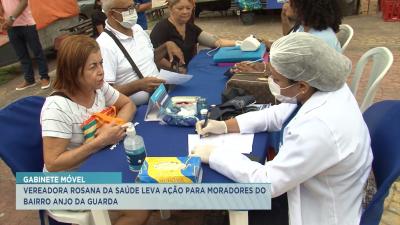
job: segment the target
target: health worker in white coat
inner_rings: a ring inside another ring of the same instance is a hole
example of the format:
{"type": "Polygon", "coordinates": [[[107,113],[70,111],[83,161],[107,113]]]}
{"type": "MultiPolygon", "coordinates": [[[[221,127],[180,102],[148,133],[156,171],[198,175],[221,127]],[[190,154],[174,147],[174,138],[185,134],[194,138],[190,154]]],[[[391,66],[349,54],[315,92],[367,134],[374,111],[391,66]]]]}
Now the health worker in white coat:
{"type": "Polygon", "coordinates": [[[269,87],[273,95],[282,103],[260,111],[246,113],[226,121],[209,120],[206,128],[201,128],[205,121],[200,121],[196,126],[197,132],[203,135],[208,133],[217,134],[240,132],[241,133],[254,133],[266,131],[282,131],[279,153],[275,158],[264,165],[250,160],[246,156],[218,147],[208,145],[194,147],[192,154],[200,156],[203,162],[209,163],[211,168],[238,182],[249,183],[271,183],[272,198],[287,192],[288,199],[290,225],[358,225],[360,220],[363,188],[371,168],[372,156],[369,133],[355,98],[345,82],[351,70],[351,60],[336,51],[319,38],[307,33],[299,32],[285,36],[273,43],[270,53],[270,67],[272,74],[269,78],[269,87]]]}

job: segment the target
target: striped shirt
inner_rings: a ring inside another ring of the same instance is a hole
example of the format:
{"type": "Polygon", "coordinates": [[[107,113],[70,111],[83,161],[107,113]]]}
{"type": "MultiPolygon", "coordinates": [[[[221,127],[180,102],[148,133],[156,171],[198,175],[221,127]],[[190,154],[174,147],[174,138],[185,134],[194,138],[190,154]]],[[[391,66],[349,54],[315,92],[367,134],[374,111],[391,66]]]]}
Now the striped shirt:
{"type": "Polygon", "coordinates": [[[94,102],[91,108],[87,108],[61,96],[53,96],[47,97],[42,109],[41,114],[42,137],[54,137],[66,139],[69,139],[70,141],[67,147],[67,150],[78,147],[83,144],[84,140],[83,132],[80,126],[86,120],[93,114],[101,111],[105,108],[114,104],[117,100],[120,93],[104,81],[103,88],[96,90],[96,94],[94,102]]]}

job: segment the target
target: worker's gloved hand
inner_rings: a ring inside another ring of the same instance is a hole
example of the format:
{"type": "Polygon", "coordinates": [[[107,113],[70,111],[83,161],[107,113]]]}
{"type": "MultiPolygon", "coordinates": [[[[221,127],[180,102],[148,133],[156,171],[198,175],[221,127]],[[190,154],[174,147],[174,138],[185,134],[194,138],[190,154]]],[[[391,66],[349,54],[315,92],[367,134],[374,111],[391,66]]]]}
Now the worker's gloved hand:
{"type": "Polygon", "coordinates": [[[203,124],[206,122],[203,120],[202,120],[196,123],[196,132],[201,135],[214,134],[223,134],[227,133],[227,126],[225,122],[224,121],[208,120],[207,126],[203,128],[203,124]]]}
{"type": "Polygon", "coordinates": [[[191,155],[194,156],[198,156],[200,157],[202,162],[208,164],[209,162],[209,158],[213,151],[214,153],[215,149],[215,146],[213,145],[198,145],[191,151],[191,155]]]}

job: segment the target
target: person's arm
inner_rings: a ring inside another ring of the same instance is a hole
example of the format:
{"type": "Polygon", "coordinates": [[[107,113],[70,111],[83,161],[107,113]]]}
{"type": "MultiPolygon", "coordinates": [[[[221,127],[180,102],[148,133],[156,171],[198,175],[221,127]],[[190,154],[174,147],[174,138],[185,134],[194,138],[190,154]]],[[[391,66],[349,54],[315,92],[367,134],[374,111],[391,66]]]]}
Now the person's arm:
{"type": "Polygon", "coordinates": [[[183,52],[181,50],[175,43],[171,41],[168,41],[163,44],[162,44],[157,48],[154,51],[154,60],[158,66],[159,64],[160,66],[160,61],[164,58],[168,58],[170,62],[172,62],[175,55],[180,61],[180,64],[185,64],[183,52]]]}
{"type": "Polygon", "coordinates": [[[3,31],[3,27],[5,22],[4,13],[3,7],[1,3],[1,0],[0,1],[0,32],[3,31]]]}
{"type": "Polygon", "coordinates": [[[229,70],[233,73],[257,73],[261,74],[264,73],[267,77],[269,74],[269,70],[266,63],[264,62],[253,62],[245,61],[243,62],[237,63],[229,70]]]}
{"type": "Polygon", "coordinates": [[[110,106],[113,105],[116,107],[117,111],[117,116],[127,122],[131,121],[136,111],[136,105],[126,96],[120,93],[110,85],[107,83],[105,81],[101,90],[104,96],[106,106],[110,106]]]}
{"type": "MultiPolygon", "coordinates": [[[[211,168],[237,182],[250,183],[271,183],[271,194],[273,198],[292,189],[298,185],[331,167],[348,156],[344,154],[339,156],[336,140],[331,137],[336,137],[327,126],[321,121],[315,120],[304,122],[301,127],[293,127],[285,137],[285,141],[281,147],[279,153],[273,160],[268,162],[264,165],[251,161],[242,154],[230,152],[215,150],[211,150],[208,158],[211,168]]],[[[207,155],[202,157],[207,160],[207,155]]]]}
{"type": "Polygon", "coordinates": [[[172,63],[165,58],[161,59],[158,65],[158,68],[168,70],[171,68],[172,63]]]}
{"type": "Polygon", "coordinates": [[[290,30],[290,22],[289,18],[286,13],[287,13],[288,8],[290,7],[289,4],[290,3],[284,3],[283,7],[282,8],[281,15],[281,19],[282,33],[283,35],[287,35],[290,30]]]}
{"type": "Polygon", "coordinates": [[[137,4],[136,9],[137,12],[144,12],[152,8],[152,3],[151,1],[149,2],[144,3],[140,4],[137,4]]]}
{"type": "Polygon", "coordinates": [[[46,166],[46,169],[50,172],[54,172],[66,170],[77,167],[81,163],[89,156],[93,153],[107,145],[101,143],[99,139],[94,140],[77,148],[69,150],[66,149],[71,139],[66,139],[54,137],[43,137],[44,162],[46,166]]]}
{"type": "Polygon", "coordinates": [[[71,140],[62,138],[45,136],[43,139],[44,161],[47,170],[51,172],[62,171],[74,168],[83,162],[88,157],[93,153],[105,147],[105,146],[114,144],[119,142],[125,135],[125,129],[115,124],[105,124],[96,132],[96,136],[93,140],[78,147],[73,149],[67,150],[67,147],[71,140]]]}
{"type": "Polygon", "coordinates": [[[231,119],[224,121],[227,127],[227,132],[230,133],[240,133],[240,130],[239,125],[236,119],[237,118],[231,118],[231,119]]]}
{"type": "Polygon", "coordinates": [[[25,9],[26,8],[28,4],[28,0],[20,0],[19,3],[14,11],[14,12],[11,13],[9,18],[5,18],[5,22],[3,26],[4,31],[5,30],[8,30],[12,25],[15,22],[10,17],[16,18],[18,18],[25,9]]]}
{"type": "Polygon", "coordinates": [[[122,119],[127,122],[132,121],[136,111],[136,105],[126,96],[122,94],[120,94],[117,100],[114,104],[116,106],[118,114],[117,113],[117,117],[122,119]]]}
{"type": "Polygon", "coordinates": [[[18,5],[14,11],[15,12],[12,12],[10,16],[15,16],[13,17],[18,18],[25,9],[26,8],[28,4],[28,0],[20,0],[18,5]]]}
{"type": "Polygon", "coordinates": [[[223,39],[219,39],[214,43],[214,47],[225,47],[234,46],[236,45],[236,41],[234,40],[223,39]]]}
{"type": "Polygon", "coordinates": [[[4,11],[1,0],[0,1],[0,18],[4,17],[4,11]]]}
{"type": "Polygon", "coordinates": [[[93,140],[78,147],[71,149],[67,149],[70,142],[73,137],[74,127],[74,122],[70,115],[71,111],[64,111],[64,109],[71,109],[66,104],[62,104],[66,101],[66,99],[58,101],[54,104],[50,103],[42,109],[41,118],[41,123],[43,142],[44,160],[46,167],[49,171],[61,171],[71,169],[76,167],[86,159],[91,154],[103,148],[108,145],[114,144],[121,140],[125,135],[124,130],[122,127],[115,124],[110,124],[104,125],[99,129],[97,130],[93,140]]]}
{"type": "Polygon", "coordinates": [[[117,85],[113,84],[112,86],[116,89],[121,93],[127,96],[130,96],[140,91],[145,91],[150,93],[151,92],[155,90],[160,84],[165,83],[165,80],[160,79],[156,77],[145,77],[142,79],[137,80],[121,85],[117,85]]]}
{"type": "Polygon", "coordinates": [[[223,39],[218,38],[217,36],[202,30],[198,27],[196,26],[197,29],[199,33],[197,39],[200,45],[201,45],[212,48],[222,47],[231,46],[235,46],[236,42],[236,41],[233,40],[223,39]]]}
{"type": "Polygon", "coordinates": [[[285,120],[296,107],[296,104],[279,104],[263,110],[255,111],[242,114],[235,117],[235,118],[224,121],[208,120],[206,128],[204,127],[205,121],[203,120],[196,123],[196,129],[197,133],[201,135],[214,134],[237,133],[256,133],[266,131],[276,131],[280,130],[282,125],[285,120]]]}

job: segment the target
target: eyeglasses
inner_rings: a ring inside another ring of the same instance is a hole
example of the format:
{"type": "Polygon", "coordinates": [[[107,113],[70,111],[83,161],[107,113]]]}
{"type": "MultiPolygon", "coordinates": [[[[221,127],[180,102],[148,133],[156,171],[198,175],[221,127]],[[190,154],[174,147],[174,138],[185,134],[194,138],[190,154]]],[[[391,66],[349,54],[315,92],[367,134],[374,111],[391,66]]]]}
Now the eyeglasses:
{"type": "Polygon", "coordinates": [[[134,4],[126,8],[112,8],[112,10],[119,10],[116,12],[123,11],[129,11],[129,13],[133,13],[135,9],[136,9],[134,4]]]}

